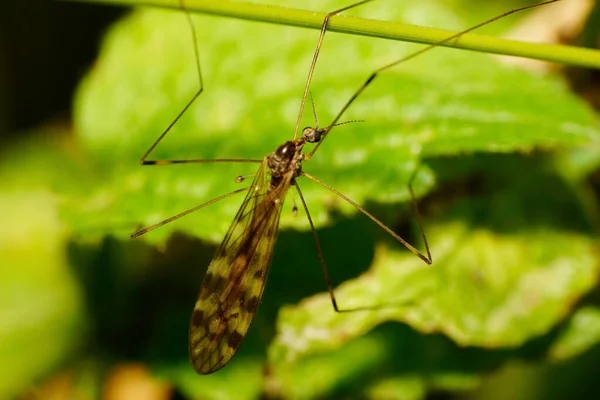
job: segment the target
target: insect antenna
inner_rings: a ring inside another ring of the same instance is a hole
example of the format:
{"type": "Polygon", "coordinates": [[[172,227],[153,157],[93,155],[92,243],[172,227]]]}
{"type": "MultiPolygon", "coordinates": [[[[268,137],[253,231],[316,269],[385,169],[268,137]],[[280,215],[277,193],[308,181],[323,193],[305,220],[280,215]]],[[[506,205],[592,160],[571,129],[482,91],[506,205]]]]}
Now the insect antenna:
{"type": "Polygon", "coordinates": [[[333,126],[339,126],[354,123],[360,123],[367,122],[364,120],[347,120],[349,121],[345,121],[337,123],[333,126]]]}
{"type": "Polygon", "coordinates": [[[315,129],[318,129],[319,127],[319,123],[315,105],[314,100],[314,98],[311,91],[310,93],[309,91],[310,95],[311,102],[313,114],[315,121],[315,129]]]}
{"type": "MultiPolygon", "coordinates": [[[[315,143],[321,140],[323,134],[329,127],[320,128],[317,115],[313,97],[310,91],[310,97],[312,106],[313,114],[315,121],[315,127],[308,127],[304,128],[302,134],[304,138],[308,139],[308,142],[315,143]]],[[[337,123],[336,126],[344,125],[352,123],[366,122],[363,120],[350,120],[337,123]]],[[[307,159],[311,159],[308,156],[307,159]]]]}

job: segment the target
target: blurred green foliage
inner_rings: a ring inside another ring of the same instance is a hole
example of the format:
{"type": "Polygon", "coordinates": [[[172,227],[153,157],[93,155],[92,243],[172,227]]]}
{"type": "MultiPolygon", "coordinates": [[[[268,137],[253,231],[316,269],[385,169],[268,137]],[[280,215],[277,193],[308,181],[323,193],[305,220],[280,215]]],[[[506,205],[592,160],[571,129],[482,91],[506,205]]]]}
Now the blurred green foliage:
{"type": "MultiPolygon", "coordinates": [[[[479,387],[484,376],[515,359],[528,362],[567,362],[598,353],[600,313],[597,291],[593,291],[599,272],[597,193],[587,180],[600,164],[598,117],[555,76],[542,76],[513,68],[485,55],[439,48],[379,76],[343,118],[366,121],[337,128],[303,169],[351,197],[413,243],[421,242],[408,201],[407,181],[417,168],[416,188],[435,264],[426,266],[334,194],[309,182],[299,181],[315,220],[341,308],[377,305],[373,311],[334,314],[322,277],[305,215],[293,216],[286,205],[265,295],[246,340],[236,357],[221,373],[198,378],[187,360],[187,324],[203,273],[242,199],[230,198],[132,241],[128,235],[138,227],[150,225],[238,187],[233,177],[254,172],[252,164],[139,167],[138,159],[198,88],[189,29],[181,13],[152,10],[135,11],[108,32],[99,59],[86,76],[75,99],[74,136],[51,128],[5,152],[0,165],[2,183],[2,291],[0,366],[3,373],[0,397],[11,396],[59,370],[79,366],[81,393],[97,393],[103,373],[118,361],[139,360],[187,396],[205,398],[256,398],[262,394],[287,398],[346,397],[421,399],[434,390],[456,393],[479,387]]],[[[194,17],[199,37],[205,92],[155,151],[155,159],[239,157],[261,159],[291,136],[317,32],[210,17],[194,17]]],[[[419,47],[413,45],[328,34],[311,89],[322,126],[329,121],[372,70],[419,47]]],[[[459,29],[481,20],[483,12],[430,1],[426,13],[415,13],[423,4],[377,2],[353,14],[459,29]]],[[[303,1],[304,8],[330,10],[346,1],[303,1]]],[[[310,109],[302,124],[314,125],[310,109]]]]}

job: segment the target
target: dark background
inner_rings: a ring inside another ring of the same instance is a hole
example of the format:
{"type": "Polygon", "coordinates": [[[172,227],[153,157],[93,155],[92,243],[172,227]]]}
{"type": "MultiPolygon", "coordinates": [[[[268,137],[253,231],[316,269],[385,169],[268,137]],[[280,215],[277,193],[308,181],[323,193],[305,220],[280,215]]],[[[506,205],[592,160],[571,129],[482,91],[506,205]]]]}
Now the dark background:
{"type": "Polygon", "coordinates": [[[125,9],[98,5],[45,0],[9,0],[0,2],[0,140],[4,142],[42,123],[55,121],[60,122],[69,120],[72,94],[79,80],[92,65],[103,33],[108,26],[121,15],[125,13],[125,9]]]}

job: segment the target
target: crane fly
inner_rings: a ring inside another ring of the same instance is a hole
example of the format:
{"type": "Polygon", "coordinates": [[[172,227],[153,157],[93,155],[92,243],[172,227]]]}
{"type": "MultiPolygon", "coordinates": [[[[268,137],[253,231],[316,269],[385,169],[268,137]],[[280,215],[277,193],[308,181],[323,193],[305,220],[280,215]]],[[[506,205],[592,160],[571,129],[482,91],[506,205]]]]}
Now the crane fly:
{"type": "MultiPolygon", "coordinates": [[[[364,214],[427,264],[433,263],[410,183],[409,190],[425,247],[426,255],[411,245],[355,202],[324,182],[303,171],[302,163],[311,158],[333,128],[348,122],[338,122],[348,108],[380,73],[436,47],[445,44],[475,29],[516,12],[559,1],[553,0],[512,10],[458,33],[384,66],[373,72],[344,105],[327,127],[319,128],[313,101],[313,110],[316,123],[315,127],[307,127],[298,135],[299,128],[321,46],[331,18],[342,12],[375,0],[364,0],[329,13],[325,17],[309,71],[294,133],[293,139],[285,142],[261,160],[234,159],[148,160],[150,154],[202,92],[203,88],[195,28],[188,11],[181,0],[180,8],[184,11],[191,29],[199,81],[199,89],[183,109],[141,158],[141,165],[222,162],[247,162],[260,164],[251,185],[225,194],[156,224],[133,233],[133,239],[154,229],[225,198],[247,191],[245,198],[206,272],[192,315],[189,330],[189,354],[195,370],[201,374],[213,373],[226,365],[239,348],[248,330],[263,293],[268,269],[270,265],[284,201],[289,190],[294,187],[299,196],[311,228],[321,266],[335,313],[370,309],[374,307],[342,309],[338,306],[312,219],[296,178],[303,176],[319,184],[337,195],[364,214]],[[310,153],[303,153],[305,144],[315,144],[310,153]]],[[[236,181],[245,181],[245,176],[239,176],[236,181]]]]}

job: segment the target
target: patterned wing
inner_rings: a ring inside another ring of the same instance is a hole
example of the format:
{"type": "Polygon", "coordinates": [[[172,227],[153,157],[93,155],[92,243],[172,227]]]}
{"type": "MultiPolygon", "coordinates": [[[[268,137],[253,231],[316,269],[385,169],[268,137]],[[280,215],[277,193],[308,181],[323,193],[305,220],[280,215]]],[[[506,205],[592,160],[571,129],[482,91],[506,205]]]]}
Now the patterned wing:
{"type": "Polygon", "coordinates": [[[208,374],[216,371],[226,365],[236,352],[247,332],[264,290],[266,276],[278,230],[279,220],[283,202],[291,183],[292,175],[286,176],[280,184],[270,190],[266,159],[258,171],[246,197],[224,239],[209,266],[201,287],[199,295],[193,311],[189,331],[189,354],[194,367],[199,374],[208,374]]]}

